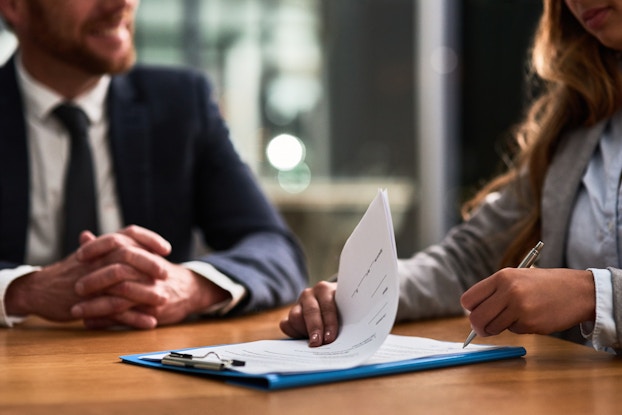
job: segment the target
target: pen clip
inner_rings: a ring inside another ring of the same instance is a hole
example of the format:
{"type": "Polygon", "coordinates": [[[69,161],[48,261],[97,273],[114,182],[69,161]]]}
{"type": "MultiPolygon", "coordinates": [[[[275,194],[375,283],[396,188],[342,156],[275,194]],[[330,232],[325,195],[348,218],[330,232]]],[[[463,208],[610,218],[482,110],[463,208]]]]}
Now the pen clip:
{"type": "Polygon", "coordinates": [[[191,354],[172,351],[161,359],[161,363],[167,365],[204,369],[215,370],[223,370],[232,367],[240,367],[245,365],[245,361],[234,359],[223,359],[215,352],[210,351],[203,355],[199,356],[195,356],[191,354]],[[216,360],[203,360],[211,355],[215,356],[216,360]]]}
{"type": "Polygon", "coordinates": [[[541,249],[543,248],[544,244],[542,241],[538,241],[538,242],[534,248],[533,247],[517,267],[520,268],[528,268],[532,266],[535,262],[540,253],[541,249]]]}

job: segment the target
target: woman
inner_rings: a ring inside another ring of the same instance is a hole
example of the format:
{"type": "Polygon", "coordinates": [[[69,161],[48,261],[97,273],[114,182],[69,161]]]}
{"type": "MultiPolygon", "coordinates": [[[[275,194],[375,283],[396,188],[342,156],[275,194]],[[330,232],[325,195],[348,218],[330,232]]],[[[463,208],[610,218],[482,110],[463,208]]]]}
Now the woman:
{"type": "MultiPolygon", "coordinates": [[[[540,93],[515,133],[516,152],[509,170],[490,183],[466,205],[464,222],[452,229],[442,242],[399,262],[400,298],[397,320],[446,316],[469,310],[472,328],[480,336],[494,335],[508,329],[516,333],[558,334],[562,337],[579,342],[590,342],[597,350],[616,349],[622,339],[622,249],[617,242],[622,233],[622,196],[620,185],[622,162],[622,79],[620,71],[620,52],[622,48],[622,0],[606,0],[596,8],[591,0],[544,0],[544,8],[534,40],[531,58],[533,78],[540,93]],[[545,243],[536,268],[514,268],[539,239],[545,243]]],[[[281,325],[283,332],[293,337],[309,337],[310,347],[330,343],[337,337],[338,316],[334,301],[335,283],[321,282],[304,291],[281,325]]]]}

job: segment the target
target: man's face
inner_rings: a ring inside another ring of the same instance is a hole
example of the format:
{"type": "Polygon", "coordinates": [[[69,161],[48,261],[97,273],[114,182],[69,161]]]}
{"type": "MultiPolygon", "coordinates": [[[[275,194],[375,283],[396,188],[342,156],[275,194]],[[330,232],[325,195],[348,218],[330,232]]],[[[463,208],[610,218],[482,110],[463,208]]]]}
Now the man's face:
{"type": "Polygon", "coordinates": [[[15,28],[25,53],[33,53],[61,61],[78,68],[87,73],[95,75],[121,72],[130,68],[135,60],[135,51],[133,41],[135,13],[139,0],[25,0],[23,3],[22,18],[15,28]]]}

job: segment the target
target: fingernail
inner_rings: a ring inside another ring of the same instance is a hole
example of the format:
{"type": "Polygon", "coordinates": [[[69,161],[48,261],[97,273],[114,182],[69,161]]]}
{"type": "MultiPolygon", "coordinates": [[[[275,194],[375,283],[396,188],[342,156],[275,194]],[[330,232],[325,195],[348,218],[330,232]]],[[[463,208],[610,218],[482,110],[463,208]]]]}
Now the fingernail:
{"type": "Polygon", "coordinates": [[[320,338],[319,333],[315,332],[311,334],[309,344],[312,345],[318,345],[320,342],[320,338]]]}
{"type": "Polygon", "coordinates": [[[71,309],[71,313],[74,318],[82,318],[83,316],[83,308],[79,305],[74,305],[71,309]]]}
{"type": "Polygon", "coordinates": [[[329,343],[332,339],[332,332],[330,331],[326,331],[324,335],[324,341],[325,343],[329,343]]]}

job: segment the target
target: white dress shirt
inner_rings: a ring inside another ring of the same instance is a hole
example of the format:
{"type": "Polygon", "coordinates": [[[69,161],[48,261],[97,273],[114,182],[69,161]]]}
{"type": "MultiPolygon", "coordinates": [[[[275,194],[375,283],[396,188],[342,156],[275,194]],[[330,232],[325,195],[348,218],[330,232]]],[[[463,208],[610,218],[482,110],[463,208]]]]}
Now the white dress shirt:
{"type": "MultiPolygon", "coordinates": [[[[11,326],[22,319],[18,316],[7,316],[4,303],[7,288],[15,279],[39,269],[41,266],[61,260],[61,227],[64,220],[62,212],[64,191],[64,177],[69,155],[69,135],[63,126],[50,112],[65,99],[30,77],[23,67],[19,57],[15,60],[19,87],[23,95],[30,163],[30,210],[26,252],[26,264],[15,269],[0,270],[0,326],[11,326]]],[[[84,110],[90,120],[89,139],[94,162],[99,219],[99,229],[102,234],[118,231],[124,225],[118,199],[114,171],[108,143],[108,122],[105,106],[110,77],[104,76],[93,89],[72,101],[84,110]]],[[[236,283],[209,264],[200,260],[181,264],[205,277],[231,294],[232,299],[211,307],[206,313],[224,314],[233,308],[245,295],[245,288],[236,283]]]]}
{"type": "Polygon", "coordinates": [[[582,324],[582,333],[592,344],[595,349],[607,351],[610,345],[619,346],[616,333],[616,325],[613,315],[613,289],[611,272],[606,267],[622,268],[622,190],[621,185],[622,163],[622,111],[610,120],[605,130],[582,178],[581,185],[570,220],[566,253],[568,267],[575,269],[587,268],[594,274],[596,307],[596,318],[594,324],[582,324]]]}

